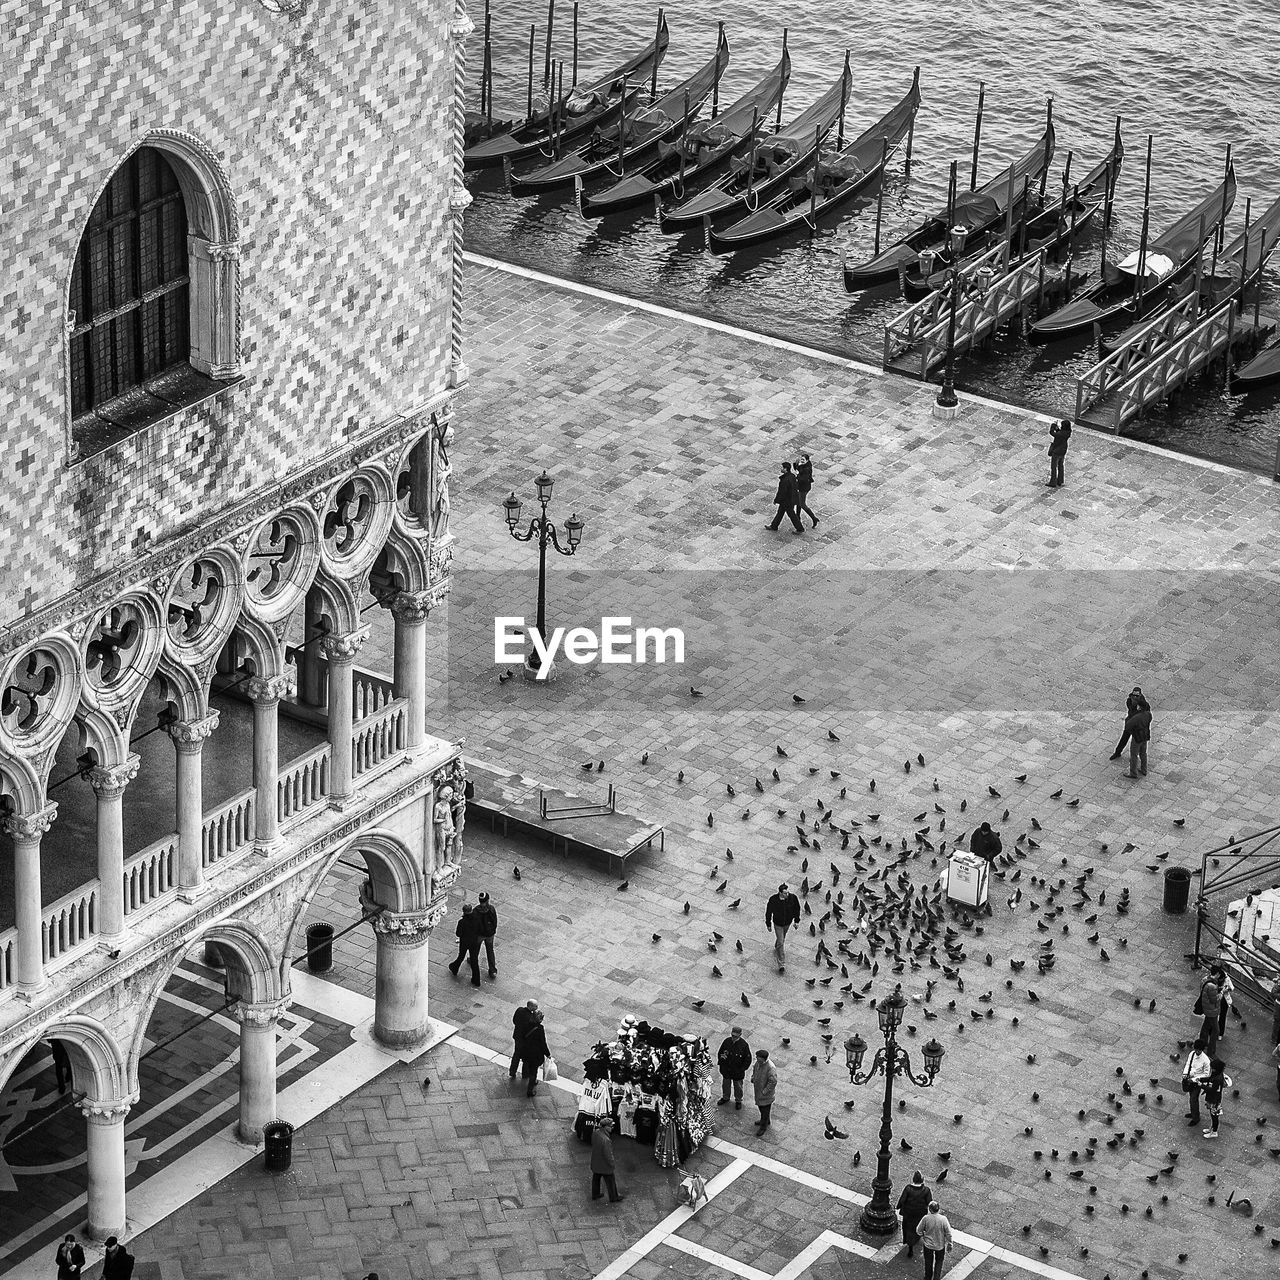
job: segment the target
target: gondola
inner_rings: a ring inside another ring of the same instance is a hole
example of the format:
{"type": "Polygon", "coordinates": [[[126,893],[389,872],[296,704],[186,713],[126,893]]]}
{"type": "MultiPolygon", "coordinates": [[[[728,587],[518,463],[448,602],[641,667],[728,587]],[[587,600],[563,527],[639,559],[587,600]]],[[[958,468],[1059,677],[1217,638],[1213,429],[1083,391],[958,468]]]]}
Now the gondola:
{"type": "MultiPolygon", "coordinates": [[[[1252,278],[1267,261],[1280,243],[1280,198],[1256,219],[1251,220],[1247,233],[1242,230],[1225,248],[1215,262],[1202,247],[1199,270],[1187,273],[1167,294],[1163,309],[1168,310],[1179,305],[1199,289],[1203,306],[1212,307],[1244,287],[1245,274],[1252,278]]],[[[1128,344],[1153,318],[1154,312],[1110,339],[1100,342],[1100,353],[1104,356],[1128,344]]]]}
{"type": "Polygon", "coordinates": [[[713,253],[725,253],[775,239],[803,225],[814,231],[821,219],[845,204],[881,178],[889,156],[909,131],[920,102],[918,67],[910,90],[882,118],[846,146],[840,137],[830,156],[822,154],[821,136],[816,143],[813,169],[789,179],[787,188],[723,231],[708,231],[708,245],[713,253]]]}
{"type": "Polygon", "coordinates": [[[852,80],[847,58],[844,70],[835,84],[791,124],[760,141],[743,160],[731,159],[728,170],[702,191],[686,199],[672,209],[664,209],[660,217],[660,230],[666,234],[677,234],[703,226],[707,218],[714,220],[739,216],[783,188],[793,174],[800,171],[813,160],[816,137],[831,126],[839,116],[841,99],[847,100],[852,80]]]}
{"type": "Polygon", "coordinates": [[[685,128],[674,142],[658,144],[658,158],[596,195],[579,195],[579,210],[585,218],[599,218],[644,205],[670,194],[682,197],[687,190],[695,190],[759,136],[760,124],[779,105],[790,76],[791,64],[784,37],[783,52],[777,66],[750,91],[714,118],[685,128]]]}
{"type": "Polygon", "coordinates": [[[1173,288],[1193,271],[1202,245],[1209,236],[1215,234],[1233,203],[1236,189],[1234,166],[1230,161],[1223,181],[1199,204],[1163,234],[1114,265],[1104,264],[1102,278],[1072,301],[1033,325],[1028,335],[1033,341],[1046,342],[1064,338],[1100,326],[1130,325],[1151,315],[1161,307],[1173,288]]]}
{"type": "MultiPolygon", "coordinates": [[[[1055,201],[1032,208],[1030,196],[1023,196],[1024,216],[1016,222],[1010,244],[1010,264],[1045,249],[1052,258],[1083,233],[1111,197],[1124,155],[1120,124],[1117,120],[1113,145],[1102,161],[1077,184],[1069,184],[1069,173],[1064,173],[1062,195],[1055,201]]],[[[950,253],[945,246],[934,258],[933,268],[927,277],[920,271],[927,254],[904,273],[904,290],[909,297],[921,297],[943,286],[950,266],[950,253]]],[[[962,267],[983,256],[1004,234],[993,227],[977,239],[967,238],[962,267]]]]}
{"type": "Polygon", "coordinates": [[[644,49],[598,80],[572,89],[561,103],[537,112],[509,132],[496,135],[464,150],[464,169],[502,166],[506,162],[516,162],[540,154],[549,154],[554,142],[553,126],[561,143],[608,124],[621,112],[623,85],[628,84],[628,99],[633,102],[642,90],[644,80],[653,74],[655,61],[660,65],[670,43],[665,14],[661,14],[655,39],[648,42],[644,49]]]}
{"type": "Polygon", "coordinates": [[[1235,390],[1247,392],[1280,383],[1280,341],[1264,349],[1234,374],[1232,378],[1232,386],[1235,390]]]}
{"type": "Polygon", "coordinates": [[[867,261],[851,266],[846,264],[843,271],[845,290],[853,292],[896,281],[900,271],[917,263],[920,249],[944,244],[953,226],[965,226],[971,238],[994,226],[1002,226],[1008,213],[1009,191],[1013,191],[1015,206],[1020,206],[1027,196],[1030,182],[1037,182],[1052,160],[1055,144],[1051,104],[1042,137],[1020,160],[1003,170],[981,187],[967,192],[958,192],[945,206],[891,246],[867,261]]]}
{"type": "Polygon", "coordinates": [[[695,118],[729,62],[729,47],[721,24],[715,55],[696,73],[646,106],[628,107],[612,127],[596,130],[585,144],[539,168],[520,174],[509,173],[508,184],[512,195],[536,195],[560,189],[604,174],[620,177],[632,168],[644,165],[657,151],[659,144],[678,136],[683,127],[695,118]]]}

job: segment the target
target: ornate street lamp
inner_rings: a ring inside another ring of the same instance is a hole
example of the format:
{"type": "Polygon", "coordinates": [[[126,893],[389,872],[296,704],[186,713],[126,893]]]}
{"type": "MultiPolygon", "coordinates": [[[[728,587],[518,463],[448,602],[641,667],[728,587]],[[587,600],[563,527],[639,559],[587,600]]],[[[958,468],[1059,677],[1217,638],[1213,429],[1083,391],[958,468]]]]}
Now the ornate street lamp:
{"type": "Polygon", "coordinates": [[[952,226],[950,234],[949,286],[951,293],[943,384],[936,398],[936,404],[939,409],[952,411],[959,405],[954,386],[955,336],[957,311],[960,303],[961,261],[968,232],[967,228],[961,225],[952,226]]]}
{"type": "Polygon", "coordinates": [[[897,1233],[898,1220],[891,1198],[892,1184],[890,1176],[893,1080],[896,1075],[902,1075],[921,1088],[931,1087],[940,1069],[945,1050],[936,1039],[932,1039],[922,1048],[926,1074],[914,1075],[907,1051],[897,1044],[897,1031],[907,1004],[900,992],[896,991],[878,1004],[877,1013],[885,1047],[876,1051],[873,1061],[865,1073],[861,1068],[868,1045],[857,1032],[845,1041],[846,1061],[852,1084],[865,1085],[878,1075],[884,1075],[885,1081],[877,1170],[872,1186],[872,1197],[861,1215],[860,1224],[868,1233],[882,1235],[897,1233]]]}
{"type": "MultiPolygon", "coordinates": [[[[559,544],[557,529],[547,516],[547,510],[553,491],[554,481],[545,470],[534,481],[542,514],[532,518],[526,531],[519,532],[522,503],[512,491],[502,504],[509,532],[516,540],[527,542],[537,537],[539,549],[539,580],[536,631],[545,643],[546,629],[545,611],[546,597],[546,560],[548,543],[559,555],[570,556],[575,554],[581,541],[584,525],[574,512],[565,523],[564,529],[568,546],[559,544]]],[[[526,656],[526,666],[532,668],[538,666],[536,651],[531,647],[526,656]]]]}

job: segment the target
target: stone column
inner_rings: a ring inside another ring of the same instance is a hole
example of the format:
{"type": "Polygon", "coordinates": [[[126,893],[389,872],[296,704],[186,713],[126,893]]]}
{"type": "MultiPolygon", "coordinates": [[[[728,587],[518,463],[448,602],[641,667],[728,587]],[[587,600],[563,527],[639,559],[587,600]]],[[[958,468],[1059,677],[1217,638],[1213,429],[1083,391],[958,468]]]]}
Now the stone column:
{"type": "Polygon", "coordinates": [[[287,674],[268,677],[253,676],[246,682],[245,690],[254,707],[253,777],[255,792],[255,850],[266,857],[279,846],[278,799],[279,767],[278,736],[278,706],[281,699],[290,695],[294,686],[287,674]]]}
{"type": "Polygon", "coordinates": [[[332,806],[340,809],[352,794],[353,670],[355,659],[370,634],[370,627],[366,626],[345,635],[328,634],[320,644],[328,662],[328,736],[331,748],[329,798],[332,806]]]}
{"type": "Polygon", "coordinates": [[[276,1118],[276,1031],[279,1018],[287,1006],[285,1001],[260,1003],[241,1002],[234,1010],[240,1024],[240,1072],[239,1079],[240,1111],[238,1134],[241,1140],[256,1145],[262,1142],[262,1127],[276,1118]]]}
{"type": "Polygon", "coordinates": [[[395,596],[390,606],[395,622],[393,683],[395,695],[407,699],[406,720],[406,748],[412,752],[422,747],[426,734],[426,624],[433,598],[431,593],[411,593],[402,591],[395,596]]]}
{"type": "Polygon", "coordinates": [[[180,897],[191,902],[204,891],[202,844],[203,806],[202,783],[202,751],[204,743],[217,727],[220,713],[213,710],[198,720],[173,722],[167,729],[176,749],[177,772],[176,817],[179,839],[177,885],[180,897]]]}
{"type": "Polygon", "coordinates": [[[318,660],[320,644],[320,622],[322,615],[322,601],[319,593],[313,586],[305,595],[303,643],[300,650],[298,661],[300,700],[305,705],[319,707],[325,705],[326,697],[324,673],[318,660]]]}
{"type": "Polygon", "coordinates": [[[130,753],[124,762],[114,766],[92,768],[87,775],[96,797],[97,851],[99,886],[97,923],[100,943],[110,948],[117,946],[125,932],[124,871],[124,854],[122,812],[122,799],[125,788],[137,775],[141,764],[139,755],[130,753]]]}
{"type": "MultiPolygon", "coordinates": [[[[421,1044],[428,1036],[428,939],[435,925],[445,916],[447,896],[432,901],[425,911],[406,913],[383,911],[371,921],[376,938],[376,972],[374,1038],[387,1048],[404,1049],[421,1044]]],[[[362,887],[360,897],[362,908],[366,913],[380,909],[369,897],[367,888],[362,887]]]]}
{"type": "Polygon", "coordinates": [[[4,818],[5,826],[13,841],[15,869],[14,875],[15,919],[17,938],[15,971],[16,987],[19,994],[31,996],[43,989],[47,982],[44,966],[42,939],[42,900],[40,850],[42,837],[50,828],[56,816],[57,804],[51,801],[32,814],[9,814],[4,818]]]}
{"type": "Polygon", "coordinates": [[[78,1104],[86,1119],[88,1184],[87,1199],[88,1235],[93,1239],[101,1241],[112,1235],[124,1235],[126,1217],[125,1178],[125,1119],[135,1099],[115,1101],[95,1101],[87,1099],[78,1104]]]}

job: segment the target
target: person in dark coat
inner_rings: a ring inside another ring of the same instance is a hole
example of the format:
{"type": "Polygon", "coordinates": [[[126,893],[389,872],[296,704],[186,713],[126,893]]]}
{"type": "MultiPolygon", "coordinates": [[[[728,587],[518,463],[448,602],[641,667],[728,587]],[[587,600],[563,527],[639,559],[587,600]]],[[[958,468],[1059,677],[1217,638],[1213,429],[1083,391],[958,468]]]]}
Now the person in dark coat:
{"type": "Polygon", "coordinates": [[[513,1032],[513,1052],[509,1069],[509,1076],[514,1080],[518,1066],[522,1061],[524,1038],[534,1021],[534,1016],[539,1011],[536,1000],[528,1000],[525,1005],[517,1007],[512,1016],[513,1032]]]}
{"type": "Polygon", "coordinates": [[[105,1243],[105,1252],[103,1261],[102,1280],[131,1280],[135,1259],[119,1242],[116,1236],[110,1236],[105,1243]]]}
{"type": "Polygon", "coordinates": [[[1051,468],[1048,487],[1061,487],[1064,483],[1064,464],[1072,429],[1070,421],[1064,419],[1050,425],[1051,442],[1048,449],[1051,468]]]}
{"type": "Polygon", "coordinates": [[[1130,759],[1128,776],[1132,778],[1147,774],[1147,747],[1151,734],[1152,712],[1144,700],[1141,706],[1126,719],[1125,732],[1129,737],[1130,759]]]}
{"type": "Polygon", "coordinates": [[[472,976],[471,981],[472,985],[477,987],[481,986],[478,958],[480,942],[478,921],[472,904],[465,903],[455,929],[459,944],[457,958],[447,966],[456,978],[464,958],[469,962],[472,976]]]}
{"type": "Polygon", "coordinates": [[[538,1072],[547,1058],[551,1056],[543,1026],[543,1015],[541,1011],[534,1011],[527,1031],[521,1043],[522,1078],[527,1081],[527,1096],[535,1096],[538,1079],[538,1072]]]}
{"type": "Polygon", "coordinates": [[[801,910],[798,898],[791,894],[787,883],[781,883],[777,893],[769,898],[766,907],[766,929],[775,932],[775,954],[777,961],[779,974],[785,971],[785,936],[791,926],[798,923],[801,917],[801,910]]]}
{"type": "Polygon", "coordinates": [[[907,1248],[908,1257],[914,1256],[914,1248],[919,1241],[918,1225],[928,1211],[932,1195],[931,1190],[925,1185],[922,1173],[917,1170],[911,1183],[902,1190],[897,1206],[901,1219],[903,1241],[907,1248]]]}
{"type": "Polygon", "coordinates": [[[603,1117],[597,1123],[592,1134],[590,1165],[592,1180],[591,1199],[596,1200],[601,1198],[601,1182],[607,1187],[609,1203],[616,1203],[626,1198],[617,1192],[614,1152],[611,1137],[613,1122],[611,1118],[603,1117]]]}
{"type": "Polygon", "coordinates": [[[1110,759],[1115,760],[1120,758],[1125,747],[1130,742],[1132,731],[1130,720],[1138,711],[1144,708],[1149,711],[1150,707],[1140,687],[1136,685],[1126,700],[1126,718],[1122,735],[1110,759]]]}
{"type": "Polygon", "coordinates": [[[792,472],[790,462],[783,462],[774,499],[777,509],[774,521],[767,527],[776,532],[784,515],[790,519],[796,533],[803,533],[803,526],[796,509],[798,494],[795,477],[792,472]]]}
{"type": "Polygon", "coordinates": [[[67,1234],[59,1246],[56,1254],[57,1280],[80,1280],[85,1258],[83,1250],[73,1234],[67,1234]]]}
{"type": "Polygon", "coordinates": [[[736,1026],[731,1029],[731,1035],[723,1041],[718,1051],[717,1062],[722,1078],[722,1096],[717,1105],[724,1105],[729,1102],[731,1086],[735,1101],[735,1109],[741,1109],[743,1101],[743,1083],[747,1070],[752,1066],[752,1053],[748,1043],[743,1037],[741,1028],[736,1026]]]}
{"type": "Polygon", "coordinates": [[[809,453],[801,454],[801,459],[796,463],[795,470],[797,494],[797,516],[801,513],[807,514],[810,518],[814,528],[819,523],[819,519],[809,507],[807,502],[809,493],[813,486],[813,467],[809,453]]]}
{"type": "Polygon", "coordinates": [[[62,1040],[55,1038],[49,1040],[50,1051],[54,1064],[57,1088],[60,1095],[65,1094],[68,1085],[72,1080],[72,1073],[70,1059],[66,1046],[62,1040]]]}
{"type": "Polygon", "coordinates": [[[983,822],[972,834],[970,838],[970,852],[986,860],[989,864],[993,864],[995,859],[1002,851],[1002,842],[998,834],[991,827],[990,822],[983,822]]]}
{"type": "Polygon", "coordinates": [[[487,892],[480,892],[474,913],[476,920],[479,938],[484,947],[488,966],[488,975],[492,980],[498,973],[494,949],[494,941],[498,924],[498,915],[487,892]]]}

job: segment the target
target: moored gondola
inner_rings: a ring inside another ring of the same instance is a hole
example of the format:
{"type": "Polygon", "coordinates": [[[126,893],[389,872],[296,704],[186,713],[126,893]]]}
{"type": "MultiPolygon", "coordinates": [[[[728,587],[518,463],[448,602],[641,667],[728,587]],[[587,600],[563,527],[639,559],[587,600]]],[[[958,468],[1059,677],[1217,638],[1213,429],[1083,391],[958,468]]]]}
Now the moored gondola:
{"type": "Polygon", "coordinates": [[[1196,206],[1161,235],[1147,243],[1148,214],[1144,213],[1141,247],[1116,264],[1105,263],[1101,278],[1075,299],[1034,324],[1028,333],[1033,341],[1049,342],[1092,330],[1094,326],[1130,325],[1156,313],[1179,282],[1185,280],[1195,267],[1202,246],[1211,235],[1216,235],[1234,200],[1237,184],[1229,150],[1224,180],[1196,206]]]}
{"type": "Polygon", "coordinates": [[[847,60],[841,76],[824,94],[789,125],[761,138],[743,160],[730,160],[729,170],[702,191],[688,198],[672,209],[664,209],[660,217],[660,230],[666,234],[679,234],[691,229],[702,227],[708,218],[714,221],[740,216],[783,188],[791,176],[812,161],[816,138],[837,120],[842,99],[847,100],[851,82],[851,74],[847,60]]]}
{"type": "Polygon", "coordinates": [[[946,205],[892,245],[865,262],[843,268],[844,286],[850,293],[898,280],[900,272],[917,262],[921,249],[944,244],[954,226],[965,226],[969,237],[984,233],[989,227],[1002,226],[1009,213],[1016,215],[1029,190],[1028,181],[1037,184],[1051,162],[1054,153],[1055,135],[1050,101],[1044,133],[1020,160],[1003,170],[981,187],[965,192],[951,193],[946,205]],[[1009,208],[1010,191],[1013,195],[1014,209],[1009,208]]]}
{"type": "Polygon", "coordinates": [[[632,167],[644,165],[657,151],[659,144],[678,136],[685,125],[693,121],[729,62],[729,47],[721,23],[715,53],[703,67],[674,88],[645,105],[627,106],[614,126],[595,130],[588,142],[540,167],[521,174],[508,173],[508,184],[512,195],[535,195],[555,191],[606,173],[620,179],[632,167]]]}
{"type": "Polygon", "coordinates": [[[682,199],[686,192],[698,189],[759,136],[761,124],[780,103],[790,76],[791,65],[785,35],[779,64],[750,91],[712,119],[684,128],[675,142],[658,144],[658,157],[642,169],[626,176],[605,191],[581,196],[578,207],[585,218],[599,218],[647,204],[671,193],[682,199]]]}
{"type": "Polygon", "coordinates": [[[510,131],[486,139],[464,150],[464,168],[471,169],[499,166],[549,152],[558,137],[561,144],[608,124],[622,111],[624,86],[630,103],[640,96],[646,76],[651,76],[666,54],[670,38],[665,14],[660,11],[656,36],[646,47],[603,77],[582,86],[576,86],[560,100],[537,112],[530,111],[529,118],[510,131]]]}
{"type": "MultiPolygon", "coordinates": [[[[724,253],[773,240],[803,226],[814,231],[825,216],[833,213],[881,178],[889,157],[909,131],[920,102],[918,67],[910,89],[882,118],[847,145],[840,135],[830,156],[822,154],[822,135],[816,138],[813,168],[790,179],[786,188],[722,231],[709,230],[707,243],[714,253],[724,253]]],[[[843,132],[843,110],[839,125],[843,132]]]]}

